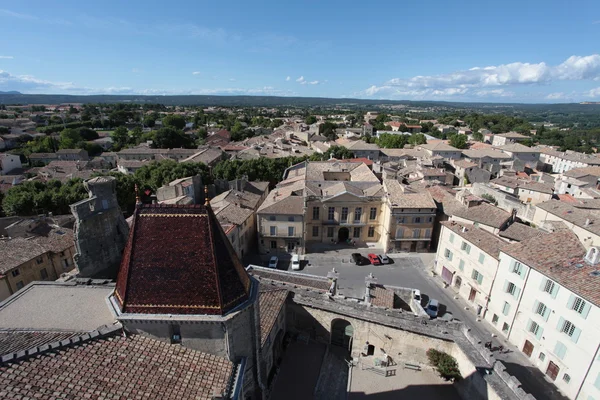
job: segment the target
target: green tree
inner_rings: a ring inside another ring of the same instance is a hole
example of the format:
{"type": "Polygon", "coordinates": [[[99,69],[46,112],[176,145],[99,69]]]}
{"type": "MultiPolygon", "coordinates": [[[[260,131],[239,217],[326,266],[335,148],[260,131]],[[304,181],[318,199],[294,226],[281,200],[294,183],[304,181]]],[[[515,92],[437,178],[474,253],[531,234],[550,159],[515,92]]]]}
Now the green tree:
{"type": "Polygon", "coordinates": [[[67,128],[60,132],[60,149],[71,149],[78,148],[79,144],[82,142],[82,138],[76,129],[67,128]]]}
{"type": "Polygon", "coordinates": [[[329,148],[324,154],[315,153],[309,157],[311,161],[325,161],[331,158],[339,159],[349,159],[354,158],[354,154],[348,149],[346,147],[334,145],[329,148]]]}
{"type": "Polygon", "coordinates": [[[90,141],[94,140],[99,138],[99,137],[98,133],[94,130],[90,128],[86,127],[81,127],[76,129],[83,140],[90,141]]]}
{"type": "Polygon", "coordinates": [[[425,135],[421,133],[417,133],[410,136],[408,140],[408,143],[414,146],[419,145],[426,144],[427,142],[425,135]]]}
{"type": "Polygon", "coordinates": [[[154,115],[154,113],[144,117],[143,121],[143,125],[147,127],[152,128],[155,126],[156,118],[157,120],[156,115],[154,115]]]}
{"type": "Polygon", "coordinates": [[[311,125],[317,122],[317,118],[314,116],[312,115],[310,115],[306,117],[305,122],[307,125],[311,125]]]}
{"type": "Polygon", "coordinates": [[[406,145],[408,141],[407,136],[400,134],[394,134],[384,133],[379,136],[376,141],[377,145],[382,148],[402,148],[406,145]]]}
{"type": "Polygon", "coordinates": [[[144,133],[142,128],[138,126],[137,126],[130,130],[128,134],[129,136],[129,143],[137,145],[137,144],[141,143],[143,134],[144,133]]]}
{"type": "Polygon", "coordinates": [[[119,126],[111,133],[111,137],[113,141],[113,147],[116,152],[127,146],[130,140],[128,130],[123,126],[119,126]]]}
{"type": "Polygon", "coordinates": [[[70,213],[70,205],[87,197],[87,193],[83,186],[82,179],[72,179],[63,184],[59,181],[55,180],[51,180],[47,182],[37,181],[25,181],[18,185],[10,188],[2,201],[2,207],[5,213],[10,216],[17,215],[25,216],[51,212],[57,214],[66,214],[70,213]]]}
{"type": "Polygon", "coordinates": [[[480,132],[477,131],[472,134],[473,140],[480,142],[483,142],[484,138],[483,134],[480,132]]]}
{"type": "Polygon", "coordinates": [[[180,130],[176,129],[172,127],[164,127],[154,131],[154,138],[153,142],[152,147],[157,148],[194,148],[194,143],[190,136],[187,135],[180,130]]]}
{"type": "Polygon", "coordinates": [[[449,137],[449,145],[450,145],[458,149],[466,149],[467,147],[467,136],[463,134],[455,134],[450,136],[449,137]]]}
{"type": "Polygon", "coordinates": [[[330,140],[335,140],[337,139],[337,135],[336,130],[338,127],[337,125],[331,122],[327,121],[319,126],[319,133],[324,136],[328,138],[330,140]]]}
{"type": "Polygon", "coordinates": [[[166,116],[162,119],[162,122],[164,127],[170,127],[181,130],[185,128],[186,124],[185,118],[183,116],[175,114],[171,114],[166,116]]]}

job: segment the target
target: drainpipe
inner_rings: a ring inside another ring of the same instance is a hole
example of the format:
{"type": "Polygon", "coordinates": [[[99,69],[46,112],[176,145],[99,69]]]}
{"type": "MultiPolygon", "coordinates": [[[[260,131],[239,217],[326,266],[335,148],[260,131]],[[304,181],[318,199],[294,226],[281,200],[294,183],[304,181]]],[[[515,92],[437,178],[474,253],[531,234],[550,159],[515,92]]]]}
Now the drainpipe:
{"type": "Polygon", "coordinates": [[[579,399],[578,398],[582,389],[583,385],[587,379],[593,364],[597,357],[600,350],[600,345],[596,350],[592,359],[588,367],[581,384],[578,389],[575,399],[579,399]]]}

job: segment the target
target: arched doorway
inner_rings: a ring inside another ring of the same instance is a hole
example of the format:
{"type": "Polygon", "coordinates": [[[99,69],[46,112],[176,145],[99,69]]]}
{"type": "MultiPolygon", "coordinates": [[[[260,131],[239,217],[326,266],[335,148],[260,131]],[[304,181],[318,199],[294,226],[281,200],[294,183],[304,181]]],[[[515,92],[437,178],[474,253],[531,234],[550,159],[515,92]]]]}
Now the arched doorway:
{"type": "Polygon", "coordinates": [[[331,344],[333,345],[342,347],[350,352],[352,345],[352,339],[354,330],[352,326],[348,321],[341,319],[336,319],[332,321],[331,332],[331,344]]]}
{"type": "Polygon", "coordinates": [[[339,229],[338,234],[338,241],[341,242],[346,242],[349,237],[349,229],[345,227],[343,227],[339,229]]]}

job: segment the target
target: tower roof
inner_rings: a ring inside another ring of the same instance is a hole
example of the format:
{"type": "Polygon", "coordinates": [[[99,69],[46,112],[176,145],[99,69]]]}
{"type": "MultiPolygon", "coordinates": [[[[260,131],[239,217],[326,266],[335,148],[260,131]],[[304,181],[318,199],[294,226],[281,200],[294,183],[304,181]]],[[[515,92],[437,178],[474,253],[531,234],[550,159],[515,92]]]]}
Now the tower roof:
{"type": "Polygon", "coordinates": [[[250,292],[250,279],[210,207],[202,205],[139,205],[135,212],[129,238],[125,248],[117,280],[115,296],[123,313],[159,314],[202,314],[223,315],[248,299],[250,292]]]}

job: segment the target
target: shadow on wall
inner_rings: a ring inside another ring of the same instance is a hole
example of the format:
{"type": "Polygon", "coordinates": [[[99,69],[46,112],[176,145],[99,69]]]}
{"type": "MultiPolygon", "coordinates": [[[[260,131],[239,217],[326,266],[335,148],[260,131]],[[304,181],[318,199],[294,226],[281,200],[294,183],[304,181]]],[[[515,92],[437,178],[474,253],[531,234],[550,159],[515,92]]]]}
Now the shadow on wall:
{"type": "Polygon", "coordinates": [[[568,398],[558,391],[555,386],[547,382],[542,371],[534,367],[529,367],[518,364],[505,361],[502,361],[508,373],[518,379],[521,383],[521,388],[527,393],[529,393],[537,399],[560,400],[568,400],[568,398]]]}
{"type": "Polygon", "coordinates": [[[309,338],[323,344],[329,344],[330,340],[330,335],[327,327],[325,327],[318,322],[313,316],[302,307],[294,304],[291,302],[287,308],[287,319],[286,317],[288,331],[295,332],[309,336],[309,338]]]}
{"type": "MultiPolygon", "coordinates": [[[[460,400],[455,388],[450,385],[412,385],[405,388],[391,391],[368,394],[363,392],[349,393],[347,399],[350,400],[412,400],[416,399],[437,400],[460,400]]],[[[489,400],[486,398],[477,399],[473,398],[473,400],[489,400]]]]}

